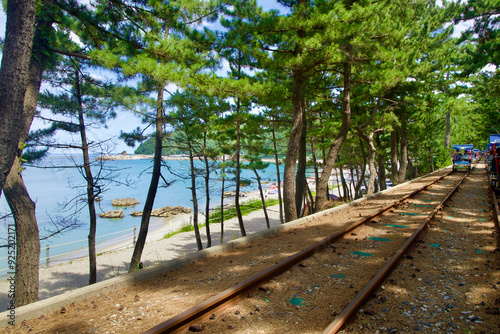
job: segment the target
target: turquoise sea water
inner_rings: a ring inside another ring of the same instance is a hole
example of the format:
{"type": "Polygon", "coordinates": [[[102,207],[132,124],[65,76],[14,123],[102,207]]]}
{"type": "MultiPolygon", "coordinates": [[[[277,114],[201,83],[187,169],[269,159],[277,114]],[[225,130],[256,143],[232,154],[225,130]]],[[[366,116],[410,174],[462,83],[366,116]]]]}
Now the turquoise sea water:
{"type": "MultiPolygon", "coordinates": [[[[77,168],[44,168],[26,167],[23,177],[30,196],[36,202],[36,215],[41,237],[46,236],[53,227],[50,221],[65,216],[72,219],[77,219],[82,225],[77,229],[54,236],[41,242],[42,249],[50,244],[50,258],[86,247],[89,228],[88,208],[84,206],[85,190],[84,180],[77,168]],[[66,209],[63,204],[75,198],[66,209]],[[61,246],[57,245],[80,241],[82,242],[61,246]],[[76,208],[81,210],[75,213],[76,208]]],[[[111,219],[97,218],[97,241],[102,244],[108,242],[110,238],[117,238],[116,234],[104,237],[99,237],[120,231],[127,231],[123,233],[131,237],[133,226],[139,227],[141,218],[130,216],[131,211],[142,211],[148,190],[151,176],[152,160],[104,161],[105,169],[112,169],[114,177],[119,183],[111,183],[106,186],[106,190],[101,196],[102,200],[96,203],[98,214],[104,212],[117,209],[111,205],[112,199],[126,197],[135,198],[141,203],[133,207],[123,208],[126,217],[120,219],[111,219]]],[[[154,207],[175,206],[192,207],[190,181],[174,174],[188,175],[189,161],[166,161],[170,169],[163,167],[162,172],[166,180],[173,183],[167,187],[160,187],[157,192],[154,207]]],[[[221,182],[216,180],[221,176],[214,173],[211,177],[211,208],[220,205],[221,182]]],[[[41,165],[48,166],[70,166],[74,165],[70,158],[63,155],[53,155],[44,160],[41,165]]],[[[267,169],[259,173],[262,180],[271,181],[266,187],[270,186],[276,179],[276,167],[271,163],[267,169]]],[[[7,242],[7,225],[13,223],[13,218],[7,218],[0,221],[0,244],[4,246],[7,242]]],[[[242,176],[254,181],[250,186],[243,188],[243,192],[258,190],[253,171],[243,170],[242,176]]],[[[199,208],[204,209],[206,201],[204,189],[200,188],[197,193],[199,202],[199,208]]],[[[0,217],[10,211],[3,195],[0,199],[0,217]]],[[[6,272],[7,259],[0,259],[0,277],[6,272]]],[[[3,246],[0,250],[0,258],[7,258],[7,248],[3,246]]],[[[161,218],[151,218],[150,225],[159,224],[161,218]]],[[[227,187],[232,183],[225,181],[226,191],[235,189],[227,187]]],[[[203,182],[200,177],[198,186],[203,188],[203,182]]],[[[45,258],[45,251],[42,250],[41,259],[45,258]]],[[[93,173],[99,172],[95,167],[93,173]]]]}

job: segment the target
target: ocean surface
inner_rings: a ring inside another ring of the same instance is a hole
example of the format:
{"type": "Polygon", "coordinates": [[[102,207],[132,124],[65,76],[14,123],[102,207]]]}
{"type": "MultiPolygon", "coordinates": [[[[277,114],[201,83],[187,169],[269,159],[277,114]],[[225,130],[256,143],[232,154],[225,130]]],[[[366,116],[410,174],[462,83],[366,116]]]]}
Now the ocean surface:
{"type": "MultiPolygon", "coordinates": [[[[79,227],[67,232],[57,234],[41,242],[41,264],[45,264],[46,248],[49,244],[51,261],[70,252],[86,254],[87,238],[89,231],[89,218],[88,209],[85,205],[86,194],[85,181],[78,168],[61,168],[65,166],[73,166],[82,160],[77,156],[71,157],[60,154],[54,154],[43,160],[38,167],[26,167],[22,175],[31,198],[36,204],[36,215],[41,238],[50,235],[55,228],[53,222],[63,219],[70,221],[78,221],[79,227]]],[[[149,187],[153,163],[152,160],[103,161],[103,169],[99,171],[97,166],[93,167],[94,178],[100,173],[101,177],[114,181],[103,180],[103,191],[100,202],[96,202],[97,214],[118,209],[110,204],[116,198],[135,198],[141,202],[133,207],[122,208],[126,217],[118,219],[97,218],[97,247],[103,247],[111,240],[125,237],[132,238],[134,226],[139,227],[141,218],[129,215],[133,211],[142,211],[149,187]]],[[[154,208],[169,206],[192,207],[191,182],[188,178],[189,172],[189,161],[165,161],[169,168],[163,167],[162,172],[165,179],[171,185],[158,188],[154,208]]],[[[211,190],[210,207],[219,206],[221,193],[220,170],[217,176],[215,172],[211,175],[210,186],[211,190]]],[[[259,172],[262,181],[270,181],[263,187],[268,188],[276,179],[276,167],[271,163],[268,168],[259,172]]],[[[0,220],[0,245],[7,244],[8,224],[13,224],[13,217],[8,217],[0,220]]],[[[249,186],[242,188],[243,192],[259,190],[252,170],[242,170],[242,177],[253,181],[249,186]]],[[[199,177],[197,194],[200,209],[204,211],[206,200],[203,179],[199,177]]],[[[0,277],[7,272],[7,248],[3,246],[0,250],[0,277]]],[[[0,217],[11,212],[3,195],[0,199],[0,217]]],[[[234,184],[226,179],[233,178],[234,175],[226,173],[225,191],[234,190],[234,184]]],[[[161,224],[162,219],[151,217],[150,227],[161,224]]],[[[282,174],[284,167],[280,165],[282,174]]]]}

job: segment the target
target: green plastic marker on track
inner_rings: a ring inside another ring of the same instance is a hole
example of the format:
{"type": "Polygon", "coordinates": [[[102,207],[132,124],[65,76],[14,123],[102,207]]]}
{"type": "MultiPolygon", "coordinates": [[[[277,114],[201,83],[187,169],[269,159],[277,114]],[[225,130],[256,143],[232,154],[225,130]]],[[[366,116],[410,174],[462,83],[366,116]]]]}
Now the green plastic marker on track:
{"type": "Polygon", "coordinates": [[[388,224],[384,224],[387,226],[401,228],[406,228],[409,226],[403,225],[388,224]]]}
{"type": "Polygon", "coordinates": [[[302,305],[306,304],[306,301],[302,298],[294,297],[287,301],[287,302],[293,305],[299,306],[302,305]]]}
{"type": "Polygon", "coordinates": [[[476,253],[483,253],[486,251],[482,250],[476,250],[476,253]]]}
{"type": "Polygon", "coordinates": [[[486,219],[477,219],[480,221],[486,221],[486,219]]]}
{"type": "Polygon", "coordinates": [[[387,238],[371,237],[366,238],[370,240],[381,241],[392,241],[392,240],[387,238]]]}
{"type": "Polygon", "coordinates": [[[352,252],[348,252],[351,254],[363,256],[371,256],[374,254],[364,252],[354,251],[352,252]]]}
{"type": "Polygon", "coordinates": [[[331,277],[338,278],[345,278],[345,275],[341,274],[332,274],[331,277]]]}
{"type": "Polygon", "coordinates": [[[441,246],[438,244],[430,244],[431,247],[434,247],[439,248],[441,246]]]}
{"type": "Polygon", "coordinates": [[[420,207],[434,207],[431,205],[427,205],[417,204],[413,204],[413,206],[420,207]]]}
{"type": "Polygon", "coordinates": [[[413,213],[401,212],[403,215],[416,216],[422,215],[423,214],[413,213]]]}

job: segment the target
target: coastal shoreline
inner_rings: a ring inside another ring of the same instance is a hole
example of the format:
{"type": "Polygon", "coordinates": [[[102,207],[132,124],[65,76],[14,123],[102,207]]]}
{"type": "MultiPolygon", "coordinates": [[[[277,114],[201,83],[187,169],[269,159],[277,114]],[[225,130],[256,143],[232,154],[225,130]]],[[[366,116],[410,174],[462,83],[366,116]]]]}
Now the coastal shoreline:
{"type": "MultiPolygon", "coordinates": [[[[104,154],[106,155],[102,155],[95,158],[96,161],[111,161],[132,160],[149,160],[153,159],[154,155],[140,154],[104,154]]],[[[170,155],[168,156],[162,156],[163,161],[164,160],[169,160],[173,161],[178,160],[188,160],[189,158],[188,156],[174,155],[170,155]]]]}

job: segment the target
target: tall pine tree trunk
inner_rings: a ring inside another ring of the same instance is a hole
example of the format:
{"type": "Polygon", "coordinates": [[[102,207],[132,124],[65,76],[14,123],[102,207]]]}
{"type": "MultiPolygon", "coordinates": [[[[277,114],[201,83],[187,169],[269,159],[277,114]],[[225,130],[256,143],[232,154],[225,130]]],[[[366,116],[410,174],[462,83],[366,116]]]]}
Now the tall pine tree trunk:
{"type": "Polygon", "coordinates": [[[198,218],[199,214],[196,187],[196,177],[195,170],[193,153],[193,149],[190,144],[189,151],[190,170],[191,182],[191,189],[193,205],[193,225],[195,233],[196,242],[197,244],[198,250],[202,250],[202,244],[201,237],[199,229],[198,218]]]}
{"type": "Polygon", "coordinates": [[[35,215],[35,204],[30,198],[21,176],[21,168],[19,159],[15,159],[11,171],[8,176],[3,190],[8,204],[14,217],[16,232],[16,266],[15,273],[16,277],[15,288],[15,306],[17,307],[31,303],[38,300],[39,285],[39,269],[40,249],[39,232],[35,215]]]}
{"type": "Polygon", "coordinates": [[[376,149],[374,143],[374,136],[377,132],[382,130],[376,130],[366,135],[360,131],[360,135],[365,141],[368,145],[369,151],[368,162],[369,170],[369,174],[370,174],[367,186],[367,195],[373,194],[375,191],[375,182],[377,175],[377,170],[375,165],[376,149]]]}
{"type": "Polygon", "coordinates": [[[413,165],[411,157],[409,157],[408,160],[408,166],[410,175],[410,179],[415,179],[417,176],[416,171],[413,165]]]}
{"type": "Polygon", "coordinates": [[[399,183],[398,172],[398,146],[399,138],[397,128],[395,130],[391,132],[391,177],[393,184],[393,185],[397,185],[399,183]]]}
{"type": "Polygon", "coordinates": [[[272,124],[272,134],[274,150],[275,164],[276,168],[277,182],[278,199],[280,222],[282,224],[284,224],[283,211],[282,199],[281,194],[281,182],[279,166],[279,161],[277,147],[275,132],[274,121],[272,124]]]}
{"type": "Polygon", "coordinates": [[[256,169],[253,169],[254,173],[255,173],[258,184],[259,191],[261,200],[262,207],[264,214],[265,219],[267,228],[269,229],[270,228],[270,224],[268,216],[267,211],[265,200],[265,198],[262,187],[261,183],[261,179],[256,169]]]}
{"type": "MultiPolygon", "coordinates": [[[[315,185],[317,181],[318,183],[319,177],[319,170],[316,156],[315,154],[314,139],[311,139],[310,143],[311,149],[311,156],[313,164],[313,168],[315,176],[314,181],[315,179],[315,185]]],[[[312,205],[309,207],[310,213],[314,213],[316,210],[314,202],[314,197],[310,199],[312,205]]],[[[308,186],[307,179],[306,180],[306,185],[308,189],[309,194],[310,193],[309,184],[308,186]]]]}
{"type": "Polygon", "coordinates": [[[292,77],[293,77],[292,100],[292,125],[288,143],[284,169],[284,188],[283,193],[284,201],[285,221],[288,222],[297,219],[298,215],[295,197],[295,178],[297,154],[301,135],[304,109],[303,111],[304,104],[302,103],[303,99],[303,91],[305,79],[303,73],[298,70],[293,70],[292,77]]]}
{"type": "Polygon", "coordinates": [[[205,222],[207,242],[207,248],[211,247],[210,221],[210,189],[209,185],[210,175],[210,171],[208,157],[206,152],[207,144],[207,133],[205,129],[204,133],[203,146],[203,154],[205,165],[205,193],[206,197],[205,214],[205,222]]]}
{"type": "Polygon", "coordinates": [[[296,189],[295,194],[296,208],[298,212],[302,212],[302,203],[303,199],[306,194],[306,160],[307,156],[306,141],[306,114],[304,106],[302,109],[304,110],[303,115],[302,126],[299,144],[298,161],[296,177],[296,189]]]}
{"type": "MultiPolygon", "coordinates": [[[[16,226],[16,238],[17,242],[16,255],[16,291],[15,306],[17,307],[38,301],[39,283],[39,265],[40,251],[39,232],[35,212],[35,205],[29,195],[21,175],[18,156],[14,163],[4,185],[4,193],[13,213],[16,226]],[[14,212],[11,207],[16,207],[14,212]]],[[[29,78],[24,98],[24,106],[22,126],[22,132],[18,143],[25,143],[35,112],[41,84],[42,76],[47,58],[45,51],[48,44],[42,31],[52,24],[52,20],[38,19],[37,24],[38,28],[35,33],[33,49],[29,67],[29,78]]]]}
{"type": "Polygon", "coordinates": [[[153,207],[161,174],[163,131],[163,92],[164,88],[163,83],[158,87],[157,97],[156,114],[155,123],[156,127],[155,138],[155,147],[153,159],[153,170],[149,188],[144,206],[139,233],[131,260],[129,270],[131,272],[139,268],[139,264],[146,241],[151,214],[153,207]]]}
{"type": "MultiPolygon", "coordinates": [[[[364,180],[364,179],[367,161],[366,156],[361,138],[360,139],[360,143],[363,161],[362,160],[362,165],[360,166],[360,170],[359,172],[356,166],[354,169],[355,169],[357,177],[356,176],[357,181],[355,184],[355,199],[363,197],[362,193],[361,192],[361,185],[365,184],[365,190],[367,187],[364,180]]],[[[351,167],[351,175],[354,182],[353,169],[353,167],[352,169],[351,167]]]]}
{"type": "Polygon", "coordinates": [[[402,184],[405,180],[407,170],[408,152],[408,140],[407,123],[403,116],[401,119],[401,123],[400,146],[399,166],[398,177],[398,182],[402,184]]]}
{"type": "Polygon", "coordinates": [[[220,209],[220,219],[221,229],[220,244],[223,244],[224,240],[224,202],[225,182],[225,156],[223,153],[223,158],[222,177],[221,188],[220,209]]]}
{"type": "Polygon", "coordinates": [[[343,200],[347,202],[351,200],[350,199],[348,185],[344,176],[343,169],[343,165],[341,165],[339,166],[340,170],[341,179],[343,190],[343,195],[344,193],[343,200]]]}
{"type": "Polygon", "coordinates": [[[336,138],[332,143],[320,178],[317,185],[316,192],[316,207],[317,211],[321,210],[324,204],[329,199],[325,196],[328,190],[328,182],[337,157],[338,152],[346,137],[349,131],[351,120],[351,87],[352,83],[351,80],[352,74],[351,70],[352,56],[352,47],[348,42],[345,47],[345,58],[343,72],[343,78],[344,82],[342,102],[342,121],[341,128],[336,138]]]}
{"type": "Polygon", "coordinates": [[[446,122],[446,129],[444,141],[444,148],[447,149],[448,149],[450,145],[451,131],[451,126],[450,117],[451,113],[450,112],[450,108],[448,107],[445,118],[446,122]]]}
{"type": "Polygon", "coordinates": [[[240,205],[240,179],[241,167],[240,162],[241,138],[241,134],[240,113],[241,103],[239,98],[237,98],[236,115],[237,122],[236,141],[236,182],[235,201],[235,205],[238,221],[239,226],[242,237],[246,236],[246,232],[242,216],[240,205]]]}
{"type": "Polygon", "coordinates": [[[78,113],[79,129],[81,141],[81,147],[83,158],[83,172],[85,176],[86,184],[87,203],[89,211],[90,225],[88,238],[89,256],[89,284],[94,284],[97,280],[96,246],[96,231],[97,221],[94,198],[95,200],[94,189],[95,186],[90,164],[89,152],[89,148],[86,136],[86,128],[84,119],[82,95],[80,84],[79,68],[75,67],[75,74],[76,96],[78,103],[78,113]]]}
{"type": "Polygon", "coordinates": [[[383,151],[384,151],[382,147],[379,134],[376,134],[375,139],[375,141],[379,149],[378,152],[377,156],[378,172],[378,176],[380,191],[387,189],[386,183],[385,181],[386,177],[385,164],[383,151]]]}
{"type": "Polygon", "coordinates": [[[0,189],[1,191],[15,159],[23,126],[24,100],[25,93],[29,78],[28,73],[34,36],[35,0],[6,1],[7,15],[5,37],[2,50],[2,57],[0,69],[0,171],[0,189]]]}

